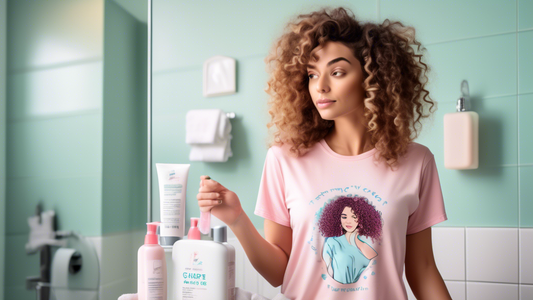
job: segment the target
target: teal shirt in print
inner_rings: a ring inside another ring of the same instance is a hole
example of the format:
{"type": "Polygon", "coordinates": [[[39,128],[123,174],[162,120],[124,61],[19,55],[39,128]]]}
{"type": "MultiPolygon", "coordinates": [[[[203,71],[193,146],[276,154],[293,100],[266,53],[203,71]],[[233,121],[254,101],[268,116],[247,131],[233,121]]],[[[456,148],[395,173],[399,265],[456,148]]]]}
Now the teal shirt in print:
{"type": "MultiPolygon", "coordinates": [[[[369,264],[370,260],[364,256],[357,246],[352,245],[347,241],[346,236],[343,235],[338,237],[328,237],[325,241],[323,251],[323,259],[327,262],[331,257],[331,265],[333,272],[333,277],[338,283],[348,284],[357,282],[361,274],[369,264]]],[[[357,238],[362,242],[361,239],[357,238]]]]}

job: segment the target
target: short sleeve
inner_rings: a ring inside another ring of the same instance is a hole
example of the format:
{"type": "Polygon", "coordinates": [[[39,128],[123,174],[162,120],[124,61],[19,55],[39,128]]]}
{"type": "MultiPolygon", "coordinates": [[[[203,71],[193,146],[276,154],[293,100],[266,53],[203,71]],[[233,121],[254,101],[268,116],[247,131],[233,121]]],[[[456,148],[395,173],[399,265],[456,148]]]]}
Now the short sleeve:
{"type": "Polygon", "coordinates": [[[419,204],[416,211],[408,218],[407,235],[416,233],[428,228],[443,221],[447,220],[441,187],[436,165],[433,154],[430,152],[426,154],[426,161],[422,171],[420,182],[419,197],[419,204]]]}
{"type": "Polygon", "coordinates": [[[275,155],[273,148],[270,148],[267,153],[259,189],[258,197],[254,213],[257,215],[275,222],[284,226],[290,227],[290,221],[289,212],[285,200],[285,187],[281,167],[279,162],[275,155]]]}

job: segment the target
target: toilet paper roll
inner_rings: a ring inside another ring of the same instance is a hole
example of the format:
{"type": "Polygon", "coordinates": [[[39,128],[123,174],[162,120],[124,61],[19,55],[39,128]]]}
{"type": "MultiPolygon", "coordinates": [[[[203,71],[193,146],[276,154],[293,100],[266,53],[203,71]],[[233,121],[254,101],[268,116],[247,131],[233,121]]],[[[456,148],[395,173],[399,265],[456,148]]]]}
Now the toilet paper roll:
{"type": "MultiPolygon", "coordinates": [[[[76,249],[68,248],[59,248],[55,253],[53,258],[51,270],[51,286],[54,288],[64,288],[66,289],[70,286],[68,285],[71,274],[69,272],[69,264],[76,252],[76,249]]],[[[78,274],[75,274],[71,276],[75,276],[78,274]]]]}

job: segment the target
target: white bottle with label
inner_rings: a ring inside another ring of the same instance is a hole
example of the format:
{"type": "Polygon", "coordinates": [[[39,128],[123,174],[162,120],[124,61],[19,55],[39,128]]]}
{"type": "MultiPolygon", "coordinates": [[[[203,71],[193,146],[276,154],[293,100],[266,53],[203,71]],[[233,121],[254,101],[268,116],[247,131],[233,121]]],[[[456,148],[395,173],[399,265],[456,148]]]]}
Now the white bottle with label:
{"type": "Polygon", "coordinates": [[[213,241],[203,240],[180,240],[174,244],[172,254],[174,269],[174,295],[171,297],[178,300],[235,300],[235,250],[233,246],[227,243],[227,226],[218,226],[213,229],[213,241]]]}
{"type": "Polygon", "coordinates": [[[138,249],[138,300],[167,300],[167,276],[165,254],[164,250],[158,243],[158,238],[156,232],[158,225],[157,223],[147,223],[147,233],[145,237],[145,243],[138,249]]]}

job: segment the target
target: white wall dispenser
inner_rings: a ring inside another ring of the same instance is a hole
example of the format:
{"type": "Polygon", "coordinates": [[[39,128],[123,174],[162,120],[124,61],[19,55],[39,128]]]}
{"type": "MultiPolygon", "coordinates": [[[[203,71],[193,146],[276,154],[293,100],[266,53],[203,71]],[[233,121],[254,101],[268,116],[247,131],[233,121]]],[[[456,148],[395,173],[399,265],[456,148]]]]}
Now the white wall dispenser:
{"type": "Polygon", "coordinates": [[[219,55],[210,58],[204,62],[203,69],[203,93],[204,97],[227,95],[236,93],[236,60],[229,57],[219,55]]]}
{"type": "Polygon", "coordinates": [[[461,96],[457,101],[456,112],[450,113],[444,115],[444,164],[447,169],[477,169],[479,157],[479,117],[477,113],[470,110],[470,99],[468,83],[466,80],[463,80],[461,86],[461,96]]]}

